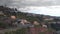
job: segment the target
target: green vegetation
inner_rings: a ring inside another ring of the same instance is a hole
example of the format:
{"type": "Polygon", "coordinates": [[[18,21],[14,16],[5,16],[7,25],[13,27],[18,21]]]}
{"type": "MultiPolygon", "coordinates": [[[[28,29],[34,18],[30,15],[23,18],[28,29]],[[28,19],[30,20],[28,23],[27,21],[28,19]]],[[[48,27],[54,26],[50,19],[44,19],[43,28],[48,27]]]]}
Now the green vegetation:
{"type": "MultiPolygon", "coordinates": [[[[23,29],[19,29],[15,31],[10,31],[3,33],[6,34],[27,34],[28,30],[27,28],[21,28],[23,29]]],[[[46,33],[51,34],[53,33],[52,30],[53,29],[48,29],[48,30],[43,32],[39,32],[39,34],[48,34],[46,33]]]]}
{"type": "Polygon", "coordinates": [[[8,26],[8,24],[1,22],[0,23],[0,28],[7,28],[8,26]]]}
{"type": "Polygon", "coordinates": [[[5,32],[5,34],[26,34],[26,30],[28,29],[23,28],[21,29],[17,29],[19,30],[13,31],[5,32]]]}

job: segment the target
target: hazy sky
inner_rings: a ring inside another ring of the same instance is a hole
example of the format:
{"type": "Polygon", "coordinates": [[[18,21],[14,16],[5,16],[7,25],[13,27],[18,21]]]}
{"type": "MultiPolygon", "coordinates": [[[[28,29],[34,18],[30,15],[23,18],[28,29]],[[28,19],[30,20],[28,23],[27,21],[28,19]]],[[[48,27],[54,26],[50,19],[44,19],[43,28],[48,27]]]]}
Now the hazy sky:
{"type": "Polygon", "coordinates": [[[60,16],[60,6],[43,6],[39,7],[33,6],[35,7],[31,6],[30,7],[26,7],[25,9],[22,8],[18,9],[24,12],[27,12],[32,13],[41,14],[53,16],[60,16]]]}
{"type": "Polygon", "coordinates": [[[9,6],[15,6],[19,7],[32,6],[47,6],[56,5],[60,5],[60,0],[0,0],[0,5],[5,5],[5,4],[9,6]]]}
{"type": "Polygon", "coordinates": [[[10,7],[14,7],[19,8],[19,10],[26,12],[34,13],[41,14],[49,15],[56,16],[60,16],[60,0],[0,0],[0,5],[6,5],[10,7]]]}

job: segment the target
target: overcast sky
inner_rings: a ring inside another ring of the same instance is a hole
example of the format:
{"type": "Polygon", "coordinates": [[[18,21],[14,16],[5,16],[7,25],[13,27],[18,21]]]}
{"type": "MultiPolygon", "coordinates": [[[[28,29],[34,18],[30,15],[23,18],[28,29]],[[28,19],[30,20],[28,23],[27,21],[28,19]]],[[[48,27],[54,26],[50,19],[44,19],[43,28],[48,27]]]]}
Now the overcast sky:
{"type": "Polygon", "coordinates": [[[10,7],[13,7],[20,8],[18,9],[25,12],[35,13],[39,14],[43,14],[55,16],[60,16],[59,13],[60,15],[60,0],[0,0],[0,5],[6,5],[10,7]],[[23,10],[21,10],[21,9],[22,9],[23,10]]]}
{"type": "Polygon", "coordinates": [[[9,6],[15,6],[19,7],[32,6],[47,6],[56,5],[60,5],[60,0],[0,0],[0,5],[5,5],[5,4],[9,6]]]}

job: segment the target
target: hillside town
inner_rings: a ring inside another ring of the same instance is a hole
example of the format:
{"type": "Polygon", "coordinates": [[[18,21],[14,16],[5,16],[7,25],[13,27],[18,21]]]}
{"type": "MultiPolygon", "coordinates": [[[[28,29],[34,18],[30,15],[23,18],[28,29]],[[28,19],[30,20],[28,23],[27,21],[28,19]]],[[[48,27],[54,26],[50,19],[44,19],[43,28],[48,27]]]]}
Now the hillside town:
{"type": "MultiPolygon", "coordinates": [[[[27,28],[28,29],[26,34],[30,33],[31,34],[37,34],[41,32],[42,33],[40,34],[44,34],[42,32],[46,32],[46,34],[52,34],[56,33],[56,30],[60,30],[60,26],[59,28],[60,24],[60,17],[52,16],[39,14],[27,13],[26,13],[19,11],[15,8],[11,8],[3,6],[0,6],[0,30],[8,29],[13,28],[11,29],[18,28],[22,28],[20,29],[27,28]],[[46,31],[49,30],[51,31],[46,31]]],[[[1,33],[1,32],[0,31],[0,33],[1,33]]],[[[8,32],[8,34],[9,34],[9,33],[8,32]]]]}

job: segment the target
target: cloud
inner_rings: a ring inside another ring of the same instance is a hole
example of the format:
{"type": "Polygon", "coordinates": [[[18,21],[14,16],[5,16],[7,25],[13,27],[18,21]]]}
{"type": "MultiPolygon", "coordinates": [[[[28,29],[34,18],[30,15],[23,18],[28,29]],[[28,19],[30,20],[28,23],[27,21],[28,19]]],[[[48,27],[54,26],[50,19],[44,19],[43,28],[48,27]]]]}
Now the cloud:
{"type": "Polygon", "coordinates": [[[52,6],[42,7],[44,6],[39,7],[33,6],[35,7],[30,6],[32,7],[26,7],[25,9],[21,8],[18,10],[22,10],[24,12],[33,13],[37,14],[41,14],[53,16],[59,16],[60,18],[60,6],[52,6]]]}
{"type": "Polygon", "coordinates": [[[25,11],[25,12],[38,13],[38,14],[48,14],[48,15],[56,15],[56,16],[60,16],[59,14],[60,14],[60,8],[56,8],[56,7],[55,8],[50,8],[51,5],[53,7],[53,6],[59,5],[60,6],[60,0],[0,0],[0,5],[6,5],[10,7],[16,7],[21,9],[18,10],[25,11]],[[45,6],[45,7],[42,7],[42,6],[45,6]],[[46,11],[45,13],[44,11],[46,11]],[[56,13],[54,13],[55,11],[56,13]],[[25,9],[23,10],[23,9],[25,9]],[[41,6],[41,7],[40,6],[41,6]],[[49,6],[49,7],[48,6],[49,6]],[[37,8],[38,7],[38,8],[37,8]],[[38,11],[38,12],[37,11],[38,11]],[[57,12],[58,11],[58,12],[57,12]]]}
{"type": "Polygon", "coordinates": [[[6,4],[8,6],[15,6],[19,7],[32,6],[47,6],[56,5],[60,5],[60,0],[0,0],[0,5],[2,5],[6,4]]]}

